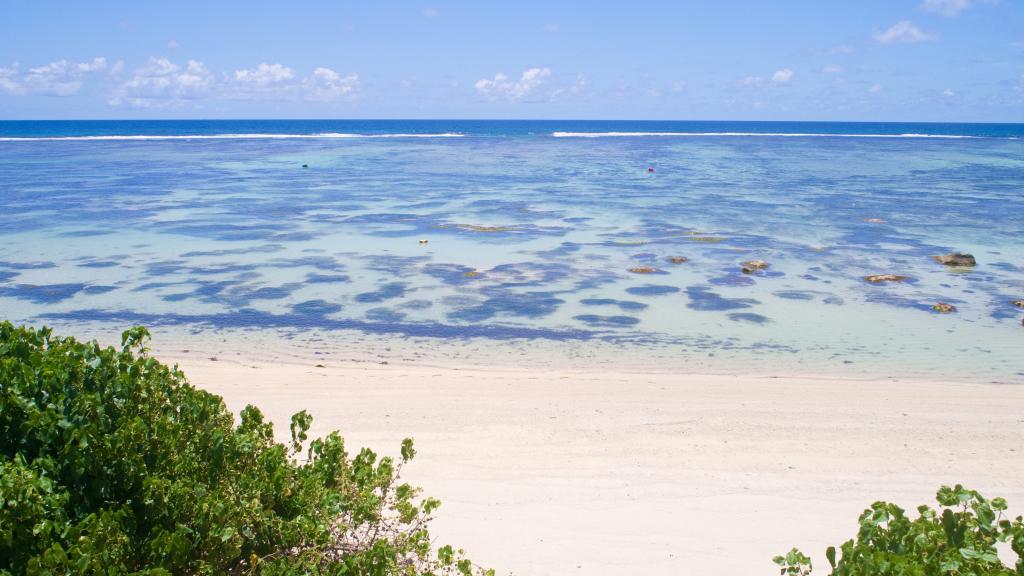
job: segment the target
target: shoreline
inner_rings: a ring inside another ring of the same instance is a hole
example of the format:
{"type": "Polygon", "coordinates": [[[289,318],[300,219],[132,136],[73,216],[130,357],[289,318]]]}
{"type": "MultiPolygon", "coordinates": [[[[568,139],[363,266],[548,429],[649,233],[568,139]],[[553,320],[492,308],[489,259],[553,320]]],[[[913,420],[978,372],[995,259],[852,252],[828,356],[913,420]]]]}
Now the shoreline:
{"type": "MultiPolygon", "coordinates": [[[[271,362],[312,368],[321,365],[332,368],[382,366],[451,370],[520,370],[525,363],[534,369],[578,373],[607,373],[809,379],[849,381],[932,382],[1015,385],[1024,384],[1024,373],[1014,366],[999,370],[992,366],[952,362],[947,357],[932,355],[904,359],[880,358],[872,354],[840,356],[816,349],[793,352],[720,348],[711,353],[671,343],[617,343],[600,340],[556,341],[513,339],[406,337],[365,333],[357,330],[216,329],[175,326],[150,326],[152,355],[164,361],[200,362],[210,358],[249,365],[271,362]]],[[[103,322],[47,323],[57,335],[74,335],[81,341],[96,339],[102,346],[119,346],[120,333],[131,326],[103,322]]]]}
{"type": "Polygon", "coordinates": [[[912,513],[917,504],[932,504],[939,485],[961,483],[990,497],[1004,496],[1015,515],[1024,510],[1024,490],[1014,479],[1024,476],[1024,416],[1024,387],[917,380],[855,380],[846,378],[741,376],[501,368],[378,365],[312,367],[308,365],[246,359],[244,363],[157,352],[162,361],[179,364],[192,383],[222,396],[235,413],[250,402],[260,407],[283,439],[291,413],[305,408],[314,416],[311,438],[339,429],[351,453],[366,445],[382,454],[395,454],[403,437],[414,437],[419,454],[404,472],[405,479],[442,501],[432,533],[438,541],[465,548],[472,559],[503,574],[766,574],[775,569],[770,559],[796,545],[825,567],[824,547],[839,544],[856,534],[856,516],[874,500],[894,501],[912,513]]]}

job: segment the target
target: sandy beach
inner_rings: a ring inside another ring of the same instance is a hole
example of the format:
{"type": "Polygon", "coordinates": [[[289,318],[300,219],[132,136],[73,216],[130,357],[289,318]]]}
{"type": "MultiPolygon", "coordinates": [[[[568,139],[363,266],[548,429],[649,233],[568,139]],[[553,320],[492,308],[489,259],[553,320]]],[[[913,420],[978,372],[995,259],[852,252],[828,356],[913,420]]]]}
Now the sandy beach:
{"type": "Polygon", "coordinates": [[[274,421],[283,439],[291,413],[307,408],[314,417],[313,435],[340,429],[352,452],[363,446],[394,455],[403,436],[415,437],[418,455],[403,476],[443,502],[433,532],[438,542],[462,546],[476,562],[514,575],[709,574],[775,574],[771,558],[796,544],[825,568],[824,548],[855,535],[857,515],[874,500],[886,499],[910,509],[933,500],[940,484],[962,483],[990,497],[1005,496],[1016,514],[1024,509],[1024,387],[946,382],[779,377],[676,375],[597,371],[546,371],[530,369],[495,369],[385,365],[315,367],[312,363],[254,362],[162,354],[160,359],[179,363],[194,384],[223,396],[234,412],[253,402],[274,421]]]}

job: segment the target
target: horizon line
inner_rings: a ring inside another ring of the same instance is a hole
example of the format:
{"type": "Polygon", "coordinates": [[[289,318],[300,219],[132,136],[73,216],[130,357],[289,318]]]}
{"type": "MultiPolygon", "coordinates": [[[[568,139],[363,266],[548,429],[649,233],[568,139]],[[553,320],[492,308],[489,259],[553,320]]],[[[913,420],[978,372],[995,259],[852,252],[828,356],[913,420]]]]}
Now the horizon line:
{"type": "Polygon", "coordinates": [[[284,118],[203,118],[194,118],[0,118],[0,122],[188,122],[229,122],[276,121],[326,121],[349,122],[353,121],[368,122],[513,122],[726,122],[749,123],[808,123],[857,124],[966,124],[989,125],[1024,125],[1024,121],[978,121],[894,120],[761,120],[719,119],[634,119],[612,118],[605,119],[593,118],[429,118],[342,118],[320,117],[284,118]]]}

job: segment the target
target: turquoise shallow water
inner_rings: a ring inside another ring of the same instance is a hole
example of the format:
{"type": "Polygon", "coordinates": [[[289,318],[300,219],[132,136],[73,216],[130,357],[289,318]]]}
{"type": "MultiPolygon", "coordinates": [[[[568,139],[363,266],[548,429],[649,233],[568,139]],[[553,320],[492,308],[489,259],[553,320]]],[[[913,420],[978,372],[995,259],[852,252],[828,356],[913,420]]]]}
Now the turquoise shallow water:
{"type": "Polygon", "coordinates": [[[871,365],[881,374],[908,374],[1024,382],[1024,311],[1010,304],[1024,294],[1024,128],[1016,125],[934,125],[790,123],[269,121],[259,122],[0,123],[0,315],[18,322],[107,325],[113,329],[140,322],[208,334],[227,329],[259,331],[274,339],[308,331],[395,339],[469,339],[496,349],[509,342],[539,349],[612,345],[623,354],[653,349],[727,370],[733,365],[781,370],[796,363],[817,373],[871,365]],[[930,257],[956,250],[975,254],[979,266],[964,270],[945,268],[930,257]],[[861,277],[884,272],[909,276],[907,282],[873,285],[861,277]],[[769,262],[767,270],[744,275],[739,264],[754,258],[769,262]],[[956,305],[953,315],[932,312],[936,301],[956,305]]]}

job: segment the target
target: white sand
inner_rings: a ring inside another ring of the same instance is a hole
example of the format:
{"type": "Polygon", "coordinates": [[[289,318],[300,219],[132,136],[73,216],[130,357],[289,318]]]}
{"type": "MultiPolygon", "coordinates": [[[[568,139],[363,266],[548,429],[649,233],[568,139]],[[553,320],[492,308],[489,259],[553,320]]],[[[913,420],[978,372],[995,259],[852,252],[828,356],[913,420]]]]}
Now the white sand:
{"type": "Polygon", "coordinates": [[[1024,386],[685,375],[680,376],[595,372],[510,371],[390,366],[316,368],[308,364],[214,362],[187,356],[177,359],[193,383],[223,396],[235,412],[250,402],[259,406],[275,423],[283,440],[291,413],[306,408],[315,416],[313,434],[340,429],[352,453],[362,446],[395,455],[402,437],[414,436],[419,453],[404,476],[443,502],[433,531],[439,542],[460,545],[479,563],[518,575],[585,575],[776,574],[770,558],[798,544],[825,571],[824,548],[855,535],[857,515],[874,500],[887,499],[910,509],[934,501],[935,490],[943,483],[962,483],[987,495],[1008,497],[1014,513],[1024,508],[1024,386]]]}

